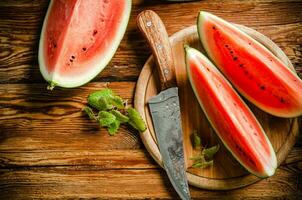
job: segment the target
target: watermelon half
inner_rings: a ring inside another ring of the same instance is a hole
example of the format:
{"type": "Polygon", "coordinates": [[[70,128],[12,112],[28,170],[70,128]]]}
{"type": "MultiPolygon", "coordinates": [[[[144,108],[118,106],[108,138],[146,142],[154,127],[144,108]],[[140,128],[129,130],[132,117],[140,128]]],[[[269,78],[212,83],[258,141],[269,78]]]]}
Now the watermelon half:
{"type": "Polygon", "coordinates": [[[70,88],[79,86],[88,82],[96,76],[109,62],[113,56],[125,32],[129,18],[131,9],[131,0],[71,0],[67,1],[55,0],[51,0],[44,22],[40,38],[39,49],[39,62],[40,70],[44,78],[50,83],[51,87],[58,86],[70,88]]]}
{"type": "Polygon", "coordinates": [[[256,175],[256,176],[264,178],[273,175],[277,166],[276,156],[273,148],[263,129],[252,112],[225,77],[220,72],[204,55],[195,49],[189,47],[185,47],[187,72],[192,87],[201,107],[215,131],[226,147],[241,164],[243,166],[250,172],[256,175]]]}
{"type": "Polygon", "coordinates": [[[198,31],[200,39],[207,53],[215,64],[240,93],[259,108],[273,115],[281,117],[295,117],[302,114],[302,81],[293,70],[289,68],[283,63],[265,47],[235,26],[216,16],[206,12],[200,12],[198,18],[198,31]]]}

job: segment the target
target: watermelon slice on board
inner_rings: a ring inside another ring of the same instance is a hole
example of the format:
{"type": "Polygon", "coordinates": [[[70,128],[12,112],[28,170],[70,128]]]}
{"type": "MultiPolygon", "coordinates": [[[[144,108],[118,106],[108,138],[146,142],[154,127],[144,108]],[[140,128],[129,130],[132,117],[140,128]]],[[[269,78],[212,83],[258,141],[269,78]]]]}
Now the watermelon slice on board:
{"type": "Polygon", "coordinates": [[[197,50],[189,47],[185,47],[186,57],[185,56],[188,77],[196,97],[201,107],[215,131],[226,147],[232,154],[248,171],[257,176],[263,178],[274,175],[277,166],[277,159],[273,148],[263,129],[252,112],[225,77],[220,72],[211,62],[210,60],[197,50]]]}
{"type": "Polygon", "coordinates": [[[69,88],[80,86],[88,82],[104,69],[113,56],[119,45],[125,32],[130,15],[131,7],[131,0],[71,0],[67,1],[51,0],[44,22],[40,38],[39,49],[39,64],[41,73],[47,82],[49,82],[51,88],[58,86],[69,88]]]}
{"type": "Polygon", "coordinates": [[[199,36],[202,43],[208,55],[215,64],[226,77],[235,87],[240,93],[259,108],[266,112],[279,117],[295,117],[302,114],[302,81],[293,70],[289,68],[274,55],[265,47],[261,44],[232,24],[210,13],[201,11],[199,14],[197,23],[199,36]]]}

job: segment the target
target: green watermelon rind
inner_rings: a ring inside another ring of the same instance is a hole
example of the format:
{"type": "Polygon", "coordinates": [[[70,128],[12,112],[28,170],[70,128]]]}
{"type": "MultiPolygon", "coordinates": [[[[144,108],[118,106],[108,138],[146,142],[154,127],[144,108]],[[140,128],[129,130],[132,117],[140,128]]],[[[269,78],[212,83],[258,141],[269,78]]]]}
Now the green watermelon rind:
{"type": "MultiPolygon", "coordinates": [[[[275,166],[269,173],[263,174],[253,171],[247,167],[246,166],[240,159],[238,159],[229,146],[224,142],[223,138],[221,138],[219,134],[217,134],[218,132],[214,124],[208,116],[208,115],[203,106],[201,101],[198,96],[198,92],[197,92],[195,87],[194,86],[194,81],[192,80],[191,73],[189,67],[189,54],[194,53],[196,53],[203,59],[211,66],[211,69],[216,71],[223,76],[220,71],[216,68],[210,60],[200,52],[197,50],[188,46],[185,46],[185,60],[187,73],[194,93],[200,105],[206,116],[212,127],[224,145],[228,150],[244,168],[252,174],[260,178],[266,178],[273,175],[275,172],[277,168],[277,161],[276,157],[275,152],[271,144],[269,139],[265,133],[262,127],[258,121],[256,118],[256,120],[259,126],[262,130],[264,134],[264,136],[270,148],[271,156],[272,156],[273,166],[275,166]]],[[[233,89],[238,97],[251,113],[253,113],[252,112],[247,105],[246,105],[230,83],[225,79],[227,84],[233,89]]]]}
{"type": "Polygon", "coordinates": [[[127,27],[130,17],[132,4],[132,0],[126,0],[126,7],[125,12],[121,21],[121,25],[120,25],[116,35],[115,42],[111,44],[111,48],[108,48],[105,54],[102,54],[106,56],[104,57],[96,59],[101,62],[97,66],[93,66],[94,70],[92,70],[84,76],[83,75],[81,80],[76,80],[78,79],[74,77],[68,78],[57,75],[55,71],[51,74],[47,71],[44,59],[43,51],[44,47],[44,35],[49,14],[54,0],[51,0],[44,20],[40,37],[39,44],[39,51],[38,56],[39,68],[41,73],[43,77],[49,84],[51,90],[55,86],[66,88],[72,88],[79,87],[88,83],[100,73],[108,64],[111,60],[117,50],[122,39],[126,31],[127,27]]]}

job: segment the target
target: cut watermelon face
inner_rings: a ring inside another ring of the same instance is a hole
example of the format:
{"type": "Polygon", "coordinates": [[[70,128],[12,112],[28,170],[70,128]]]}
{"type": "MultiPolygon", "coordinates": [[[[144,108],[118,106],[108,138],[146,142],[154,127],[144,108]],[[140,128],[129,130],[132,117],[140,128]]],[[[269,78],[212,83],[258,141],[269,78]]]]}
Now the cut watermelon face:
{"type": "Polygon", "coordinates": [[[250,172],[259,177],[267,177],[273,175],[277,166],[276,156],[272,146],[266,135],[256,118],[245,103],[227,80],[213,64],[201,53],[195,49],[186,46],[186,60],[187,72],[192,87],[201,107],[215,131],[226,147],[239,162],[250,172]]]}
{"type": "Polygon", "coordinates": [[[125,32],[129,18],[131,9],[131,0],[87,0],[83,1],[79,0],[62,1],[58,0],[51,0],[44,22],[40,39],[39,50],[39,60],[40,70],[44,78],[52,84],[64,87],[76,87],[84,84],[88,82],[98,74],[109,62],[113,56],[125,32]]]}
{"type": "Polygon", "coordinates": [[[206,12],[200,12],[198,18],[198,32],[202,43],[206,51],[215,64],[240,93],[259,108],[273,115],[281,117],[295,117],[302,114],[302,81],[292,70],[285,65],[274,55],[261,44],[239,29],[235,26],[218,17],[206,12]]]}

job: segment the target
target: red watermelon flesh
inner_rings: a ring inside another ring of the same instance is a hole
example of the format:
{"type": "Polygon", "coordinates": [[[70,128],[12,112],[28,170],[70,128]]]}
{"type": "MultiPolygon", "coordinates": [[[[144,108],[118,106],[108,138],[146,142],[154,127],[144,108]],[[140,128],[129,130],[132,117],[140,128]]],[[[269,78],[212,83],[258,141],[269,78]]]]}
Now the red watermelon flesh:
{"type": "Polygon", "coordinates": [[[245,103],[230,84],[213,64],[203,55],[195,49],[186,46],[186,63],[189,79],[195,94],[203,110],[215,131],[228,149],[241,164],[250,172],[260,177],[265,177],[273,175],[277,166],[276,156],[271,144],[262,128],[254,115],[245,103]]]}
{"type": "Polygon", "coordinates": [[[52,0],[49,6],[45,19],[41,35],[39,51],[39,63],[42,74],[46,80],[62,87],[77,87],[89,81],[95,76],[108,64],[115,52],[124,34],[130,14],[131,6],[131,0],[72,0],[66,1],[56,0],[52,0]]]}
{"type": "Polygon", "coordinates": [[[274,55],[258,42],[243,32],[233,25],[207,12],[200,12],[198,19],[198,30],[201,41],[209,56],[217,66],[242,95],[263,110],[273,115],[281,117],[294,117],[302,114],[302,81],[291,69],[286,66],[274,55]]]}

